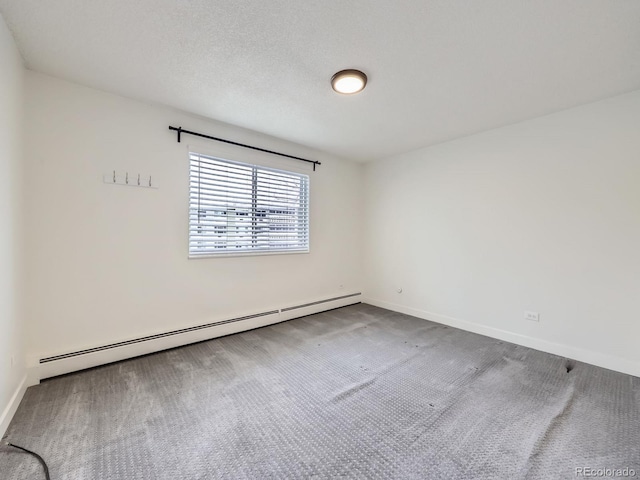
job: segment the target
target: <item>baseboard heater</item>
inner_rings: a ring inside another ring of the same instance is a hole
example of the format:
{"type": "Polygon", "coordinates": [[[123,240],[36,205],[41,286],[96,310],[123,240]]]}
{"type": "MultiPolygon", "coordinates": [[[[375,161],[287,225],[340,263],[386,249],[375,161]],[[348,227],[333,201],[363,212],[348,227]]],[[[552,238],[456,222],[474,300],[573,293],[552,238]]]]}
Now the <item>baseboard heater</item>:
{"type": "Polygon", "coordinates": [[[280,313],[325,303],[344,299],[361,295],[361,292],[332,298],[281,309],[268,311],[240,317],[218,321],[196,326],[171,331],[105,345],[54,356],[46,357],[39,360],[40,364],[66,359],[83,355],[115,348],[149,341],[204,329],[226,324],[233,323],[280,313]]]}
{"type": "Polygon", "coordinates": [[[286,308],[281,309],[280,311],[283,312],[299,309],[320,304],[344,299],[361,295],[361,293],[350,294],[346,295],[318,301],[304,304],[286,308]]]}

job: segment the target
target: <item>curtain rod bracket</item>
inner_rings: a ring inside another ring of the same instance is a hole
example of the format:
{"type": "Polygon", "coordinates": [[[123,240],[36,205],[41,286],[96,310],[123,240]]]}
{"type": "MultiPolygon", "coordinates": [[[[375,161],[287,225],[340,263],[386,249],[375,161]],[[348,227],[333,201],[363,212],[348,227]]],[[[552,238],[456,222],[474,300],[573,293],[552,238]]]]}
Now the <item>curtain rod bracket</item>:
{"type": "Polygon", "coordinates": [[[185,130],[180,127],[169,126],[169,130],[176,131],[177,133],[177,142],[181,143],[181,133],[192,135],[217,141],[254,150],[263,152],[309,163],[313,164],[313,171],[316,172],[316,166],[321,165],[321,162],[307,159],[290,155],[269,150],[236,142],[191,131],[185,130]]]}

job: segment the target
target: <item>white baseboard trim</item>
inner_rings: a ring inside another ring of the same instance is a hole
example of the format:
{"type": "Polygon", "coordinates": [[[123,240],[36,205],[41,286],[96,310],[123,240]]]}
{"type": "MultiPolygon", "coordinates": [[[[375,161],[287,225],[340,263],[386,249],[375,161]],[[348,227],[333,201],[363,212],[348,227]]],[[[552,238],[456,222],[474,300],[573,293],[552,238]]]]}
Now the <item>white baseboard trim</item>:
{"type": "MultiPolygon", "coordinates": [[[[319,299],[298,305],[287,306],[280,308],[264,310],[269,313],[254,317],[204,328],[194,326],[195,330],[187,331],[119,346],[115,346],[104,349],[100,346],[92,345],[80,350],[98,350],[43,362],[40,360],[68,353],[64,352],[51,352],[28,356],[27,362],[28,368],[28,383],[37,384],[40,380],[156,352],[270,325],[292,319],[362,302],[361,293],[335,297],[331,299],[319,299]]],[[[250,313],[231,317],[208,319],[204,324],[214,323],[224,321],[229,318],[240,318],[251,315],[250,313]]],[[[153,332],[153,336],[165,334],[153,332]]]]}
{"type": "Polygon", "coordinates": [[[505,341],[530,348],[579,361],[634,376],[640,377],[640,364],[623,358],[553,342],[467,321],[431,312],[384,301],[366,297],[361,299],[364,303],[420,318],[474,333],[505,341]]]}
{"type": "Polygon", "coordinates": [[[3,411],[0,417],[0,438],[2,438],[6,432],[13,417],[28,387],[27,374],[25,374],[8,403],[8,404],[3,411]]]}

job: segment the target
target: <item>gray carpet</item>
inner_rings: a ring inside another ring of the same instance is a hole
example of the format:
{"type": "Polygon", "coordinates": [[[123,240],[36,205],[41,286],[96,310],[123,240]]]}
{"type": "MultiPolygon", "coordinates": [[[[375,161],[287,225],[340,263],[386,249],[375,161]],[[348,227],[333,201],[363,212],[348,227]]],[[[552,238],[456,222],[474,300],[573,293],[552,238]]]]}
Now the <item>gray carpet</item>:
{"type": "MultiPolygon", "coordinates": [[[[54,379],[29,388],[7,433],[11,442],[35,450],[48,461],[53,479],[279,479],[283,478],[464,479],[576,478],[576,468],[633,469],[640,478],[640,379],[366,305],[356,305],[54,379]]],[[[41,466],[30,456],[2,447],[0,454],[0,479],[43,479],[41,466]]]]}

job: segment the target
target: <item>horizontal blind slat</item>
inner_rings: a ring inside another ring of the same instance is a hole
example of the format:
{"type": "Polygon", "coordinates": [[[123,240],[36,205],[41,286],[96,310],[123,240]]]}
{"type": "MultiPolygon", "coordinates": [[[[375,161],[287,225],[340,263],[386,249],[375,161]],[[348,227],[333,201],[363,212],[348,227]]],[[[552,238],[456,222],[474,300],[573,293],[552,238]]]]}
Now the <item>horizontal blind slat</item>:
{"type": "Polygon", "coordinates": [[[223,197],[230,196],[236,196],[248,198],[257,196],[264,198],[270,198],[292,200],[303,200],[307,195],[298,191],[270,191],[266,189],[259,188],[255,189],[231,187],[226,188],[224,185],[202,184],[200,186],[190,186],[190,194],[200,196],[219,196],[223,197]]]}
{"type": "MultiPolygon", "coordinates": [[[[251,176],[245,179],[241,178],[220,176],[206,176],[193,173],[190,178],[192,187],[205,186],[219,186],[224,185],[228,188],[241,189],[253,189],[253,182],[251,176]]],[[[300,192],[301,188],[301,184],[291,183],[279,183],[269,182],[258,179],[257,185],[259,189],[269,191],[300,192]]]]}
{"type": "Polygon", "coordinates": [[[200,156],[201,160],[193,159],[191,161],[191,165],[198,166],[201,168],[222,170],[221,171],[227,170],[241,174],[255,170],[259,174],[268,175],[274,178],[290,179],[293,178],[308,178],[307,175],[275,169],[255,165],[245,164],[241,164],[225,160],[217,159],[210,161],[206,157],[200,156]]]}

